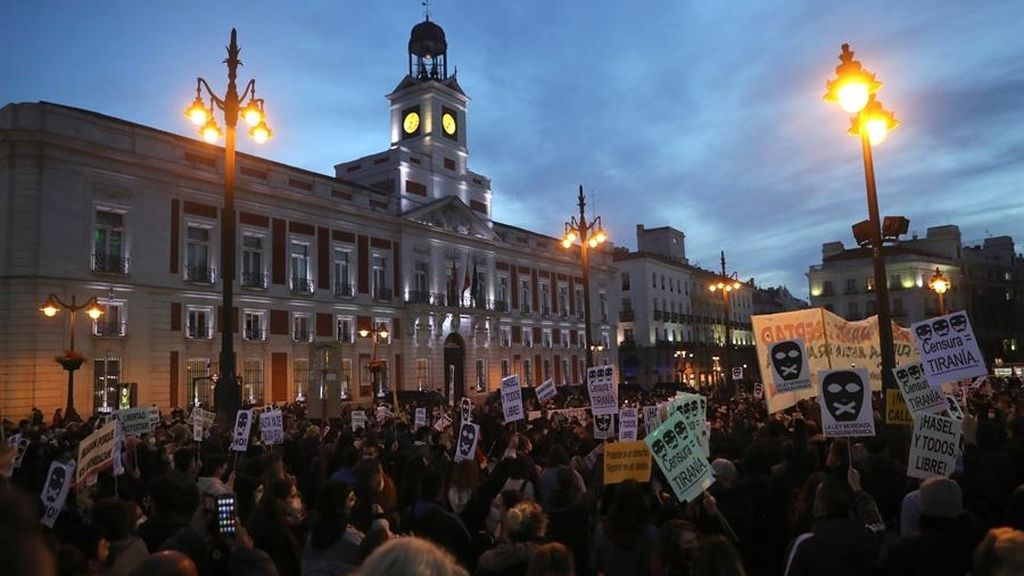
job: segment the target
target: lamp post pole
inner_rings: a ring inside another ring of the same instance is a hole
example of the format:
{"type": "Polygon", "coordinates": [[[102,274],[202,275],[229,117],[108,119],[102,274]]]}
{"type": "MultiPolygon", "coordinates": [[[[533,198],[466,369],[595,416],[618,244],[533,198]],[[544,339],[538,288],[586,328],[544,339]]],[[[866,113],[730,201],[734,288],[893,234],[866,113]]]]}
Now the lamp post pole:
{"type": "Polygon", "coordinates": [[[586,368],[594,367],[591,310],[590,285],[589,275],[590,249],[595,248],[606,240],[607,236],[603,229],[600,215],[588,221],[586,215],[586,203],[582,185],[580,185],[578,195],[579,217],[573,216],[570,221],[565,223],[565,234],[561,243],[564,249],[569,249],[578,239],[581,249],[581,261],[584,297],[583,305],[584,309],[586,347],[586,368]]]}
{"type": "Polygon", "coordinates": [[[237,88],[237,68],[242,65],[236,30],[232,29],[225,62],[228,73],[228,86],[223,98],[217,96],[204,78],[197,78],[196,99],[184,114],[201,127],[200,133],[211,145],[222,136],[213,118],[214,108],[222,110],[226,130],[224,152],[224,205],[221,230],[221,251],[222,307],[220,319],[222,336],[219,368],[220,376],[215,392],[215,408],[220,418],[231,419],[240,406],[240,389],[237,381],[234,350],[235,320],[233,301],[233,284],[235,275],[236,219],[234,205],[236,138],[238,118],[242,117],[251,127],[250,134],[260,144],[272,136],[263,115],[263,100],[255,98],[255,80],[250,80],[240,95],[237,88]],[[210,99],[210,106],[206,106],[201,96],[204,88],[210,99]],[[244,108],[240,105],[247,96],[249,101],[244,108]]]}
{"type": "MultiPolygon", "coordinates": [[[[53,317],[61,310],[67,310],[69,314],[69,325],[70,337],[69,348],[63,355],[55,359],[68,374],[65,413],[66,417],[71,417],[74,412],[74,373],[84,362],[84,357],[75,352],[75,342],[77,326],[77,311],[85,310],[92,320],[98,319],[103,313],[95,297],[90,297],[83,305],[78,305],[76,297],[72,295],[70,303],[65,303],[52,292],[39,310],[47,317],[53,317]]],[[[103,393],[106,394],[106,386],[103,393]]]]}
{"type": "Polygon", "coordinates": [[[731,309],[731,292],[739,289],[741,285],[735,272],[731,275],[727,275],[725,258],[723,250],[721,256],[721,278],[708,286],[708,290],[713,293],[717,291],[721,292],[724,312],[724,333],[725,339],[724,343],[721,369],[723,384],[727,384],[731,378],[730,353],[731,343],[731,328],[730,323],[731,309]]]}

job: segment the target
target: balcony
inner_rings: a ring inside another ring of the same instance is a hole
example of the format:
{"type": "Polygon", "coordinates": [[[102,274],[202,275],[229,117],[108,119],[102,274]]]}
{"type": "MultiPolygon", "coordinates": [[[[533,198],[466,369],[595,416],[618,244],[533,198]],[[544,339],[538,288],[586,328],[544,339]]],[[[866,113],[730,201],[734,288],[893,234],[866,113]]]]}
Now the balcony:
{"type": "Polygon", "coordinates": [[[505,337],[501,338],[500,343],[501,347],[506,348],[510,348],[511,346],[511,338],[509,337],[505,337]]]}
{"type": "Polygon", "coordinates": [[[354,340],[354,333],[347,331],[341,331],[337,333],[337,341],[344,343],[352,343],[354,340]]]}
{"type": "Polygon", "coordinates": [[[208,340],[213,338],[213,325],[189,325],[186,329],[186,336],[190,339],[204,339],[208,340]]]}
{"type": "Polygon", "coordinates": [[[268,277],[266,274],[254,272],[250,272],[243,270],[240,279],[240,285],[242,289],[265,290],[268,285],[268,277]]]}
{"type": "Polygon", "coordinates": [[[309,329],[303,329],[297,328],[292,331],[292,337],[293,341],[298,342],[310,342],[312,339],[312,334],[309,329]]]}
{"type": "Polygon", "coordinates": [[[126,322],[116,322],[98,321],[93,323],[93,335],[100,337],[124,337],[126,334],[126,322]]]}
{"type": "Polygon", "coordinates": [[[348,299],[353,297],[355,292],[355,285],[350,283],[336,283],[333,288],[333,296],[336,298],[348,299]]]}
{"type": "Polygon", "coordinates": [[[248,341],[261,341],[265,340],[266,336],[265,331],[260,327],[245,327],[243,331],[243,338],[248,341]]]}
{"type": "Polygon", "coordinates": [[[619,322],[631,322],[635,320],[635,315],[633,310],[621,310],[619,313],[619,322]]]}
{"type": "Polygon", "coordinates": [[[110,274],[127,275],[129,271],[129,258],[118,255],[116,255],[98,253],[93,255],[92,271],[96,272],[110,274]]]}
{"type": "Polygon", "coordinates": [[[191,283],[209,285],[215,284],[215,271],[213,268],[209,267],[194,265],[185,265],[185,281],[191,283]]]}
{"type": "Polygon", "coordinates": [[[506,300],[496,300],[495,303],[494,310],[501,313],[508,313],[510,308],[509,307],[509,302],[506,300]]]}
{"type": "Polygon", "coordinates": [[[529,315],[532,313],[531,306],[529,303],[525,302],[521,302],[520,306],[520,310],[521,314],[525,315],[529,315]]]}
{"type": "Polygon", "coordinates": [[[374,287],[372,293],[374,301],[391,301],[393,297],[392,289],[383,287],[374,287]]]}
{"type": "Polygon", "coordinates": [[[655,321],[660,321],[662,318],[662,312],[659,310],[653,310],[652,315],[652,319],[655,321]]]}
{"type": "Polygon", "coordinates": [[[600,323],[604,324],[608,324],[608,316],[607,312],[602,312],[600,315],[600,323]]]}
{"type": "Polygon", "coordinates": [[[563,320],[567,320],[569,317],[569,313],[567,309],[563,307],[559,312],[559,318],[563,320]]]}
{"type": "Polygon", "coordinates": [[[551,314],[550,308],[547,306],[542,306],[540,310],[541,316],[545,318],[550,316],[551,314]]]}
{"type": "Polygon", "coordinates": [[[407,303],[414,304],[427,305],[432,304],[431,293],[427,291],[411,291],[407,293],[405,301],[407,303]]]}
{"type": "Polygon", "coordinates": [[[844,295],[855,295],[859,294],[859,290],[855,287],[847,287],[845,290],[844,295]]]}
{"type": "Polygon", "coordinates": [[[312,295],[315,291],[316,287],[312,279],[308,278],[291,278],[290,288],[291,294],[302,295],[312,295]]]}

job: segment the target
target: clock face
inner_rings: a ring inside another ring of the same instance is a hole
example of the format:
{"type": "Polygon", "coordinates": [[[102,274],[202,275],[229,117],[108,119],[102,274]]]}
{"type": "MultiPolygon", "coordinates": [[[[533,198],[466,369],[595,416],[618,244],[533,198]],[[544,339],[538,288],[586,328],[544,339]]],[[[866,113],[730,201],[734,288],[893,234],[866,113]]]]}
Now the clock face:
{"type": "Polygon", "coordinates": [[[420,123],[420,118],[418,112],[413,111],[406,114],[403,121],[403,127],[406,134],[413,134],[418,130],[420,123]]]}
{"type": "Polygon", "coordinates": [[[455,134],[457,128],[457,124],[454,116],[450,113],[445,112],[442,117],[442,126],[446,134],[450,136],[455,134]]]}

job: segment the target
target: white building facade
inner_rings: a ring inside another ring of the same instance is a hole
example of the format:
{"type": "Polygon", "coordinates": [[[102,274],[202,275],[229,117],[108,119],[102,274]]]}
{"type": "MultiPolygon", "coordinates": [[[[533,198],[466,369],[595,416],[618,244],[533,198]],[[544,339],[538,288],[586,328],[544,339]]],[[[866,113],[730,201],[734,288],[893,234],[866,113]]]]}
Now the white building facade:
{"type": "MultiPolygon", "coordinates": [[[[550,377],[559,385],[583,382],[585,351],[582,274],[577,253],[563,251],[556,238],[491,221],[491,180],[468,169],[466,97],[453,76],[447,75],[445,33],[430,21],[413,28],[409,73],[391,95],[390,146],[385,152],[337,165],[333,177],[239,153],[236,184],[237,238],[234,322],[236,363],[244,400],[255,404],[306,399],[369,401],[376,395],[368,367],[375,352],[384,363],[379,388],[437,390],[450,397],[477,396],[496,389],[501,376],[516,373],[530,386],[550,377]],[[378,327],[389,332],[377,348],[357,331],[378,327]]],[[[80,413],[129,405],[185,406],[212,401],[211,387],[220,351],[220,242],[223,195],[223,149],[86,110],[45,103],[23,103],[0,107],[0,333],[0,414],[16,416],[64,406],[67,374],[53,359],[69,346],[68,312],[47,319],[38,310],[50,292],[65,301],[98,298],[105,314],[95,322],[78,313],[75,349],[87,360],[75,374],[74,404],[80,413]]],[[[608,305],[614,271],[609,251],[594,251],[590,262],[594,337],[615,332],[608,305]]],[[[616,362],[614,342],[606,354],[616,362]]]]}

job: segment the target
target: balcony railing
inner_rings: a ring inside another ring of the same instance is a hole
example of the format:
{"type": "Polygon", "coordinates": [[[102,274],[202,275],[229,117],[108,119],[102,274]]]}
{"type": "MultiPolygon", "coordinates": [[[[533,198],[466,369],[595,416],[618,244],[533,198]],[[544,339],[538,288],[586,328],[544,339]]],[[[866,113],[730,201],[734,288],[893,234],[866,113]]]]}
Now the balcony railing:
{"type": "Polygon", "coordinates": [[[187,337],[191,339],[213,339],[213,325],[188,325],[186,331],[187,337]]]}
{"type": "Polygon", "coordinates": [[[541,316],[544,317],[549,317],[551,313],[550,308],[546,306],[542,306],[540,309],[541,316]]]}
{"type": "Polygon", "coordinates": [[[509,302],[505,300],[496,300],[495,303],[494,310],[498,312],[505,313],[509,312],[509,302]]]}
{"type": "Polygon", "coordinates": [[[268,277],[266,274],[254,272],[248,272],[243,270],[240,279],[240,287],[248,289],[263,290],[267,288],[268,284],[268,277]]]}
{"type": "Polygon", "coordinates": [[[243,332],[243,339],[250,341],[261,341],[265,339],[265,332],[262,328],[256,327],[246,327],[243,332]]]}
{"type": "Polygon", "coordinates": [[[568,319],[569,315],[569,311],[565,308],[563,308],[559,311],[559,315],[560,319],[564,320],[568,319]]]}
{"type": "Polygon", "coordinates": [[[525,302],[521,302],[520,307],[520,312],[524,315],[529,315],[532,313],[530,304],[525,302]]]}
{"type": "Polygon", "coordinates": [[[662,314],[660,310],[654,310],[652,313],[653,320],[656,321],[660,321],[662,318],[662,314]]]}
{"type": "Polygon", "coordinates": [[[425,291],[409,291],[406,296],[406,302],[412,304],[417,304],[428,305],[433,303],[431,292],[425,291]]]}
{"type": "Polygon", "coordinates": [[[294,329],[292,332],[293,340],[297,342],[310,342],[312,334],[309,329],[294,329]]]}
{"type": "Polygon", "coordinates": [[[93,326],[93,333],[95,336],[106,337],[122,337],[126,335],[126,322],[118,322],[96,321],[93,326]]]}
{"type": "Polygon", "coordinates": [[[291,293],[302,295],[312,295],[315,291],[315,284],[313,280],[309,278],[291,278],[291,293]]]}
{"type": "Polygon", "coordinates": [[[98,272],[112,274],[127,275],[129,271],[129,258],[118,255],[96,253],[93,257],[93,271],[98,272]]]}
{"type": "Polygon", "coordinates": [[[634,321],[635,317],[633,310],[621,310],[619,313],[619,322],[629,322],[634,321]]]}
{"type": "Polygon", "coordinates": [[[337,341],[344,343],[352,343],[354,338],[354,334],[349,331],[339,331],[337,334],[337,341]]]}
{"type": "Polygon", "coordinates": [[[192,283],[211,285],[215,283],[215,272],[214,268],[195,265],[185,265],[185,281],[192,283]]]}
{"type": "Polygon", "coordinates": [[[352,298],[355,293],[355,285],[350,283],[336,283],[333,288],[333,295],[337,298],[352,298]]]}
{"type": "Polygon", "coordinates": [[[390,301],[393,297],[393,293],[390,288],[382,287],[373,287],[373,299],[379,301],[390,301]]]}

